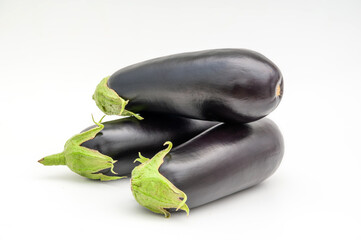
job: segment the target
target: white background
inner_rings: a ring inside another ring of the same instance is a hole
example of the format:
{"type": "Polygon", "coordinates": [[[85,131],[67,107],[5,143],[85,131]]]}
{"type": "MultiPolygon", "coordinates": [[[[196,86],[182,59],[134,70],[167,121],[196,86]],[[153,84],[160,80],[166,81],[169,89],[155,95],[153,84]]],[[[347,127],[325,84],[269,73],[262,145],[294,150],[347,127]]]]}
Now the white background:
{"type": "Polygon", "coordinates": [[[260,1],[164,1],[122,1],[118,0],[88,1],[22,1],[0,0],[0,102],[1,106],[0,165],[0,239],[161,239],[361,239],[361,233],[361,189],[360,119],[361,26],[361,1],[260,1]],[[111,182],[90,181],[77,175],[64,166],[44,167],[36,161],[47,155],[62,151],[65,140],[91,124],[91,112],[98,120],[102,115],[91,98],[96,85],[104,77],[125,66],[148,59],[175,53],[208,49],[213,48],[249,48],[264,54],[279,66],[285,78],[284,100],[269,117],[277,123],[284,134],[286,150],[282,165],[272,177],[256,187],[191,211],[188,218],[184,213],[174,214],[169,220],[150,212],[136,203],[131,193],[128,179],[111,182]]]}

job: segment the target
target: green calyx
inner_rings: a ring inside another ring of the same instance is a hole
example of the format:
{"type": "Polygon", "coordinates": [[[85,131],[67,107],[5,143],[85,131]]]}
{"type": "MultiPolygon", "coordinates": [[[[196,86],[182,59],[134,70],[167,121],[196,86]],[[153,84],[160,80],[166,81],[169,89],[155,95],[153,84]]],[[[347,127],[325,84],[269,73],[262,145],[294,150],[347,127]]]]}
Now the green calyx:
{"type": "Polygon", "coordinates": [[[110,157],[102,154],[98,151],[81,146],[81,144],[89,140],[94,138],[104,127],[100,120],[99,122],[95,122],[93,118],[94,122],[97,126],[87,131],[78,134],[69,139],[65,144],[64,151],[61,153],[51,155],[44,158],[38,161],[44,165],[67,165],[73,172],[77,173],[82,176],[92,179],[99,179],[102,181],[116,180],[124,177],[121,176],[108,176],[98,172],[106,169],[110,169],[112,173],[116,174],[113,169],[115,161],[110,157]]]}
{"type": "Polygon", "coordinates": [[[182,209],[189,215],[189,209],[185,202],[186,202],[187,198],[186,194],[173,185],[169,180],[159,173],[159,168],[164,161],[164,157],[168,154],[172,147],[172,143],[168,141],[163,145],[168,145],[167,148],[157,153],[153,158],[149,159],[144,157],[139,153],[139,158],[135,160],[140,162],[141,164],[133,169],[131,180],[131,188],[134,196],[138,203],[156,213],[164,214],[166,218],[170,217],[170,213],[167,210],[172,208],[177,210],[182,209]]]}
{"type": "Polygon", "coordinates": [[[96,88],[94,95],[93,93],[93,98],[100,110],[104,112],[105,114],[109,115],[132,116],[136,117],[138,120],[142,120],[143,118],[138,114],[132,112],[125,109],[125,106],[128,104],[129,100],[125,100],[118,95],[114,90],[109,88],[108,85],[109,76],[104,78],[103,78],[96,88]]]}

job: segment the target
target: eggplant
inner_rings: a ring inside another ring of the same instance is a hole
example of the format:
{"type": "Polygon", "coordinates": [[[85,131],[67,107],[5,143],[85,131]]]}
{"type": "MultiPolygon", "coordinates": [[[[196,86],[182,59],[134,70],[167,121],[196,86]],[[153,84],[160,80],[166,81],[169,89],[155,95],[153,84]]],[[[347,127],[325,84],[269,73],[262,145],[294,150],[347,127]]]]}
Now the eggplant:
{"type": "Polygon", "coordinates": [[[151,159],[144,157],[140,154],[138,160],[142,164],[132,169],[131,186],[133,194],[138,203],[156,213],[164,214],[166,218],[170,216],[169,211],[184,210],[189,214],[189,208],[194,208],[208,203],[253,186],[263,181],[275,172],[281,162],[284,151],[283,137],[275,123],[268,119],[262,119],[258,121],[246,124],[240,124],[222,123],[213,127],[170,151],[172,147],[172,142],[166,142],[167,148],[159,152],[151,159]]]}
{"type": "Polygon", "coordinates": [[[88,128],[68,140],[65,145],[63,152],[45,157],[38,161],[44,165],[66,165],[73,171],[82,176],[92,179],[99,179],[103,181],[118,179],[129,175],[134,167],[139,164],[133,162],[137,157],[139,151],[144,151],[148,154],[153,155],[161,150],[161,146],[164,141],[173,141],[177,145],[181,144],[205,130],[217,124],[216,122],[196,120],[173,116],[146,114],[146,120],[140,121],[134,117],[128,117],[113,121],[95,123],[96,125],[88,128]]]}
{"type": "Polygon", "coordinates": [[[105,114],[114,115],[134,116],[141,119],[140,113],[148,112],[172,114],[190,118],[223,122],[245,123],[257,120],[267,115],[277,107],[282,97],[283,91],[283,77],[277,66],[264,56],[256,52],[245,49],[217,49],[179,54],[153,59],[126,67],[103,79],[98,85],[93,96],[97,105],[105,114]]]}

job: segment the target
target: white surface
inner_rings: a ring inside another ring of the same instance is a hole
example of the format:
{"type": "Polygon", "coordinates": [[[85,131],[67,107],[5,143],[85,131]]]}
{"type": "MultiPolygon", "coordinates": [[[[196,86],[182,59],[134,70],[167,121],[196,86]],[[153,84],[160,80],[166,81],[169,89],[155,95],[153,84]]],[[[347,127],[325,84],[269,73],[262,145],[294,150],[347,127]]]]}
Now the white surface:
{"type": "Polygon", "coordinates": [[[22,1],[0,0],[0,82],[1,126],[0,239],[117,239],[164,239],[310,239],[360,239],[361,207],[360,105],[361,1],[181,1],[22,1]],[[66,167],[45,167],[35,162],[44,156],[61,151],[66,140],[74,134],[92,124],[90,114],[99,119],[102,115],[90,97],[101,78],[127,65],[155,57],[181,52],[225,47],[248,48],[261,52],[279,66],[285,78],[285,94],[280,106],[270,117],[280,126],[285,138],[286,151],[282,165],[276,173],[264,183],[254,188],[191,211],[189,218],[182,213],[174,214],[169,220],[151,213],[137,204],[131,193],[128,180],[112,182],[97,182],[88,180],[73,173],[66,167]]]}

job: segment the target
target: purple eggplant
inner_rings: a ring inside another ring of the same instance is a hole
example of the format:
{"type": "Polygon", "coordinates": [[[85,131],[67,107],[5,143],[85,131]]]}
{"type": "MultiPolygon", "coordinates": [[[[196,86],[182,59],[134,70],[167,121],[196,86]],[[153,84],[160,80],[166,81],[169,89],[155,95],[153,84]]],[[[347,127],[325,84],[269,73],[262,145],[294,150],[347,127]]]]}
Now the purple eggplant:
{"type": "Polygon", "coordinates": [[[106,115],[133,115],[138,118],[146,112],[171,114],[191,118],[223,122],[245,123],[257,120],[267,115],[277,107],[282,97],[283,91],[283,77],[277,66],[264,56],[254,51],[243,49],[218,49],[186,53],[157,58],[129,66],[119,70],[109,77],[104,78],[97,87],[93,97],[97,105],[106,115]]]}
{"type": "Polygon", "coordinates": [[[178,145],[186,141],[207,129],[217,124],[216,122],[203,121],[171,116],[149,114],[145,114],[146,120],[140,121],[134,117],[128,117],[113,121],[103,123],[97,123],[71,138],[66,143],[63,152],[58,154],[50,155],[38,161],[45,165],[66,165],[73,171],[82,176],[94,179],[99,179],[104,181],[118,179],[125,176],[129,176],[133,168],[139,164],[133,162],[137,157],[139,151],[143,151],[150,155],[157,153],[161,148],[162,143],[169,140],[178,145]]]}
{"type": "Polygon", "coordinates": [[[140,204],[154,212],[163,214],[167,217],[171,216],[169,211],[181,209],[189,213],[189,208],[194,208],[208,203],[253,186],[263,181],[274,173],[280,164],[284,153],[284,145],[281,133],[275,123],[268,119],[262,119],[258,121],[246,124],[226,124],[222,123],[213,127],[181,145],[171,150],[172,146],[171,142],[166,142],[167,148],[159,152],[151,159],[141,156],[137,160],[143,164],[134,168],[132,172],[131,184],[134,197],[140,204]]]}

